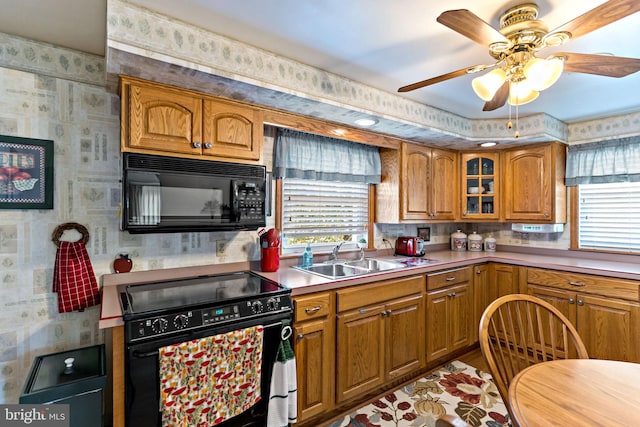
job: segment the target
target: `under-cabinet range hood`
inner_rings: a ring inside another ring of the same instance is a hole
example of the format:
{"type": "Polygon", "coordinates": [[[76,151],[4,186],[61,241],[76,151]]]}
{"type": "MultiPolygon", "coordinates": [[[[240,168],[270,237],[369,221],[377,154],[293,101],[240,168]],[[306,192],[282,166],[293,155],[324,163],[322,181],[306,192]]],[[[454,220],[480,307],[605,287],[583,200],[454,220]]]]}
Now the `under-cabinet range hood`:
{"type": "Polygon", "coordinates": [[[561,223],[557,224],[526,224],[512,223],[512,231],[522,232],[527,233],[558,233],[564,231],[564,224],[561,223]]]}

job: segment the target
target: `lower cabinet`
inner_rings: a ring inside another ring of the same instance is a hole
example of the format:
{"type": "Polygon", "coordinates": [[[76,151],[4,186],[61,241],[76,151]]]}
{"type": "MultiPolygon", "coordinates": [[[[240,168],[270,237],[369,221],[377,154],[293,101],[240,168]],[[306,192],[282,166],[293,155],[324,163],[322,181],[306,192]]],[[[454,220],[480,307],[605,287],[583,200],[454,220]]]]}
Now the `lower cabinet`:
{"type": "Polygon", "coordinates": [[[634,281],[573,273],[569,273],[533,268],[528,268],[527,273],[527,281],[528,293],[547,301],[557,308],[574,324],[584,343],[591,358],[617,360],[640,363],[640,304],[638,300],[640,283],[634,281]]]}
{"type": "Polygon", "coordinates": [[[329,411],[333,408],[334,372],[335,349],[334,344],[334,319],[333,292],[321,292],[294,298],[295,328],[295,351],[297,371],[297,387],[298,421],[302,422],[313,417],[329,411]]]}
{"type": "Polygon", "coordinates": [[[426,354],[427,362],[443,357],[456,350],[470,345],[473,341],[474,334],[472,330],[473,324],[473,303],[471,283],[472,273],[472,267],[466,267],[427,275],[426,320],[426,354]]]}
{"type": "Polygon", "coordinates": [[[398,377],[418,370],[425,366],[423,333],[424,319],[424,299],[425,279],[423,275],[406,278],[386,281],[336,291],[337,308],[336,389],[336,402],[340,403],[359,396],[398,377]]]}

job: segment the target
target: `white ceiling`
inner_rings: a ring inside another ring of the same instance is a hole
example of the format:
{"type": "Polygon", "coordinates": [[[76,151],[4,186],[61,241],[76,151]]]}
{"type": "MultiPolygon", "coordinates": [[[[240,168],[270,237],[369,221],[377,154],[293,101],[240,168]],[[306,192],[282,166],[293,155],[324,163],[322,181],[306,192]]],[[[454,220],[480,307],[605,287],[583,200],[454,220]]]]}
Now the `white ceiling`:
{"type": "MultiPolygon", "coordinates": [[[[319,0],[311,1],[287,0],[129,0],[131,2],[275,53],[389,92],[396,92],[398,87],[473,65],[493,62],[486,49],[435,21],[439,14],[450,9],[468,9],[496,28],[500,14],[506,9],[524,1],[494,0],[319,0]]],[[[105,54],[106,0],[0,0],[0,31],[101,55],[105,54]]],[[[537,100],[520,108],[520,115],[543,112],[568,123],[594,118],[640,111],[640,72],[620,79],[566,72],[555,85],[543,92],[537,100]]],[[[507,106],[492,112],[481,112],[484,102],[475,96],[470,84],[473,76],[467,75],[401,95],[417,101],[470,118],[499,118],[508,116],[507,106]]],[[[640,58],[640,12],[570,42],[556,51],[604,54],[640,58]]],[[[540,18],[552,29],[603,3],[603,0],[539,0],[540,18]]]]}

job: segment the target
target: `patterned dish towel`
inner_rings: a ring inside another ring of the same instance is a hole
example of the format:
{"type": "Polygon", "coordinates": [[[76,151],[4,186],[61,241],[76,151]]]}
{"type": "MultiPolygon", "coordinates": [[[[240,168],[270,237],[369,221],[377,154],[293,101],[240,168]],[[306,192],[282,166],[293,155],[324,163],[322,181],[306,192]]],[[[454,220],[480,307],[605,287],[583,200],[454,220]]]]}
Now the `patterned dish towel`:
{"type": "Polygon", "coordinates": [[[296,366],[295,357],[288,338],[291,336],[291,328],[285,320],[283,331],[283,338],[279,345],[276,361],[274,364],[270,387],[270,397],[268,409],[268,414],[267,427],[284,427],[297,422],[297,389],[296,366]]]}
{"type": "Polygon", "coordinates": [[[82,240],[74,242],[61,241],[57,250],[54,268],[53,291],[57,293],[58,299],[58,309],[60,313],[85,310],[83,309],[99,304],[100,300],[100,292],[85,244],[82,240]]]}
{"type": "Polygon", "coordinates": [[[163,426],[187,426],[210,427],[242,413],[257,403],[261,397],[260,387],[262,354],[263,326],[255,326],[249,328],[164,347],[159,350],[160,402],[163,426]]]}

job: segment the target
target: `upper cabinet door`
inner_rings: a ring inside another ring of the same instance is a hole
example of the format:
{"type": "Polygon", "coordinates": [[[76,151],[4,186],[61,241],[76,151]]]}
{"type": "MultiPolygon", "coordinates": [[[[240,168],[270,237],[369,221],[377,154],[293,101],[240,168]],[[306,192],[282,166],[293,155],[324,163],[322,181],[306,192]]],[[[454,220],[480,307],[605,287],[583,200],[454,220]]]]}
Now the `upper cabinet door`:
{"type": "Polygon", "coordinates": [[[437,220],[455,220],[458,209],[458,201],[457,186],[458,179],[457,154],[454,152],[436,149],[432,149],[431,162],[431,176],[430,183],[431,187],[430,196],[430,211],[432,219],[437,220]]]}
{"type": "Polygon", "coordinates": [[[202,140],[202,98],[168,89],[132,84],[128,86],[128,117],[123,118],[123,124],[128,120],[129,128],[129,137],[127,143],[130,148],[136,148],[180,153],[195,154],[201,154],[200,144],[202,140]]]}
{"type": "Polygon", "coordinates": [[[515,221],[557,223],[566,223],[566,188],[564,184],[566,149],[563,144],[554,143],[547,144],[506,151],[504,155],[504,165],[505,169],[503,194],[504,194],[505,217],[506,221],[515,221]]]}
{"type": "Polygon", "coordinates": [[[431,215],[429,203],[429,191],[431,187],[429,186],[431,148],[415,144],[408,144],[404,143],[401,148],[402,164],[401,170],[402,176],[401,187],[403,196],[401,200],[401,219],[408,220],[417,220],[430,219],[431,215]]]}
{"type": "Polygon", "coordinates": [[[499,161],[500,157],[498,152],[485,152],[481,153],[461,153],[461,160],[461,217],[467,220],[476,219],[495,220],[499,219],[500,212],[499,199],[500,189],[499,184],[500,178],[499,161]]]}
{"type": "Polygon", "coordinates": [[[228,157],[252,160],[259,160],[262,151],[263,131],[262,110],[241,105],[236,105],[206,98],[204,105],[204,131],[203,154],[220,157],[228,157]]]}

